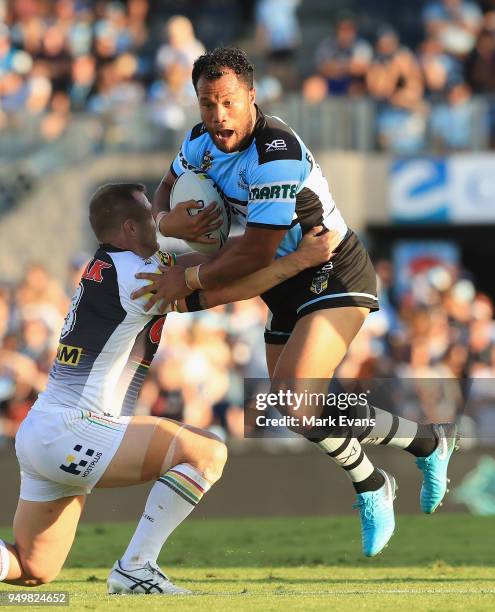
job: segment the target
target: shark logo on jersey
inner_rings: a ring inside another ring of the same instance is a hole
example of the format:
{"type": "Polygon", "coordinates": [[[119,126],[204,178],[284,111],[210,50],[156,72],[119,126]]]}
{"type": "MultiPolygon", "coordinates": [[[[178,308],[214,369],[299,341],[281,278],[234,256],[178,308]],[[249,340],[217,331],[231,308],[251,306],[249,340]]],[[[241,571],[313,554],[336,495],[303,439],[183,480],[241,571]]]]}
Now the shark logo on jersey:
{"type": "Polygon", "coordinates": [[[68,313],[65,319],[60,338],[63,339],[73,330],[76,323],[76,312],[82,297],[84,290],[82,283],[80,283],[74,294],[72,299],[70,308],[68,313]]]}
{"type": "Polygon", "coordinates": [[[206,171],[210,169],[212,167],[214,159],[213,156],[209,150],[206,150],[203,156],[203,158],[200,166],[201,170],[206,171]]]}
{"type": "Polygon", "coordinates": [[[239,173],[239,176],[238,185],[241,189],[245,190],[249,190],[249,186],[246,175],[247,171],[246,169],[241,169],[239,173]]]}
{"type": "Polygon", "coordinates": [[[265,150],[266,153],[274,151],[287,151],[287,145],[284,139],[276,139],[269,143],[265,143],[266,151],[265,150]]]}
{"type": "Polygon", "coordinates": [[[333,263],[329,262],[317,271],[314,276],[310,287],[310,291],[318,295],[320,294],[328,288],[329,278],[330,271],[333,269],[333,263]]]}

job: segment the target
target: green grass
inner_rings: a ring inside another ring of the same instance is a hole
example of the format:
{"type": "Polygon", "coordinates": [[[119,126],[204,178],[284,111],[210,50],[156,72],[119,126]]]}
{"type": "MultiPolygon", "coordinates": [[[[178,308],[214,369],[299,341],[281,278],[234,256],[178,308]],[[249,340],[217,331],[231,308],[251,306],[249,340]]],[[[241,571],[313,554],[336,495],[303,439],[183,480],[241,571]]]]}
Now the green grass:
{"type": "MultiPolygon", "coordinates": [[[[165,609],[190,611],[207,610],[217,611],[328,610],[410,611],[495,610],[495,519],[453,514],[427,516],[399,516],[396,534],[383,554],[373,560],[361,556],[357,516],[301,519],[189,520],[169,540],[160,559],[161,565],[173,580],[197,593],[194,597],[162,598],[158,597],[108,597],[105,584],[109,569],[125,547],[133,529],[131,524],[81,525],[72,551],[64,570],[57,581],[42,589],[70,591],[72,610],[154,610],[165,609]]],[[[9,538],[8,530],[0,530],[0,537],[9,538]]]]}

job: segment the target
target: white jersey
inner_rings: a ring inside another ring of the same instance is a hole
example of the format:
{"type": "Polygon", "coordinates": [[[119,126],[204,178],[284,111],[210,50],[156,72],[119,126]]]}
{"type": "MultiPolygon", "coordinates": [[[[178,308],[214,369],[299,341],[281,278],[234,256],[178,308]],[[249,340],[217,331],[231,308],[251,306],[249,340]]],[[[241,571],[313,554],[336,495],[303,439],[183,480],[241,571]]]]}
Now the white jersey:
{"type": "MultiPolygon", "coordinates": [[[[33,409],[57,411],[79,409],[115,416],[132,413],[137,397],[160,341],[165,315],[159,311],[159,305],[155,305],[149,313],[143,310],[148,297],[131,300],[131,293],[150,282],[134,278],[137,272],[159,272],[158,265],[174,265],[175,255],[159,251],[149,259],[142,258],[131,252],[108,245],[101,245],[84,272],[74,296],[62,330],[56,358],[50,372],[46,390],[40,395],[33,409]]],[[[164,312],[171,312],[169,306],[164,312]]]]}

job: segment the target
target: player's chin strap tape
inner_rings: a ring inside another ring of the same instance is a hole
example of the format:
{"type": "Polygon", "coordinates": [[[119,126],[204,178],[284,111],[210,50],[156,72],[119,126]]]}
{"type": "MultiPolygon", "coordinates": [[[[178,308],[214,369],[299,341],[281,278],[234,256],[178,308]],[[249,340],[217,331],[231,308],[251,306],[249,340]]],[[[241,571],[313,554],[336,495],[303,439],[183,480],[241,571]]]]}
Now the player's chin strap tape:
{"type": "Polygon", "coordinates": [[[188,295],[185,299],[188,312],[194,312],[198,311],[203,310],[200,301],[200,290],[195,290],[192,294],[188,295]]]}

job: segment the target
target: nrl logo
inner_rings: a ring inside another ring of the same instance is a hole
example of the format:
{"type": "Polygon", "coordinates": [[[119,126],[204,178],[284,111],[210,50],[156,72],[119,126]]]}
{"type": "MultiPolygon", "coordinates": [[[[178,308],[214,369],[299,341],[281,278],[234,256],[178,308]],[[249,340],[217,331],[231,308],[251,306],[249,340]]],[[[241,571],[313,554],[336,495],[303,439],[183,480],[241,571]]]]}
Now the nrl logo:
{"type": "Polygon", "coordinates": [[[209,150],[206,150],[203,157],[201,164],[201,170],[206,171],[210,169],[213,163],[214,158],[209,150]]]}
{"type": "Polygon", "coordinates": [[[310,287],[310,291],[318,295],[320,294],[328,288],[329,280],[329,274],[333,267],[333,263],[329,262],[316,272],[315,276],[314,276],[310,287]]]}

